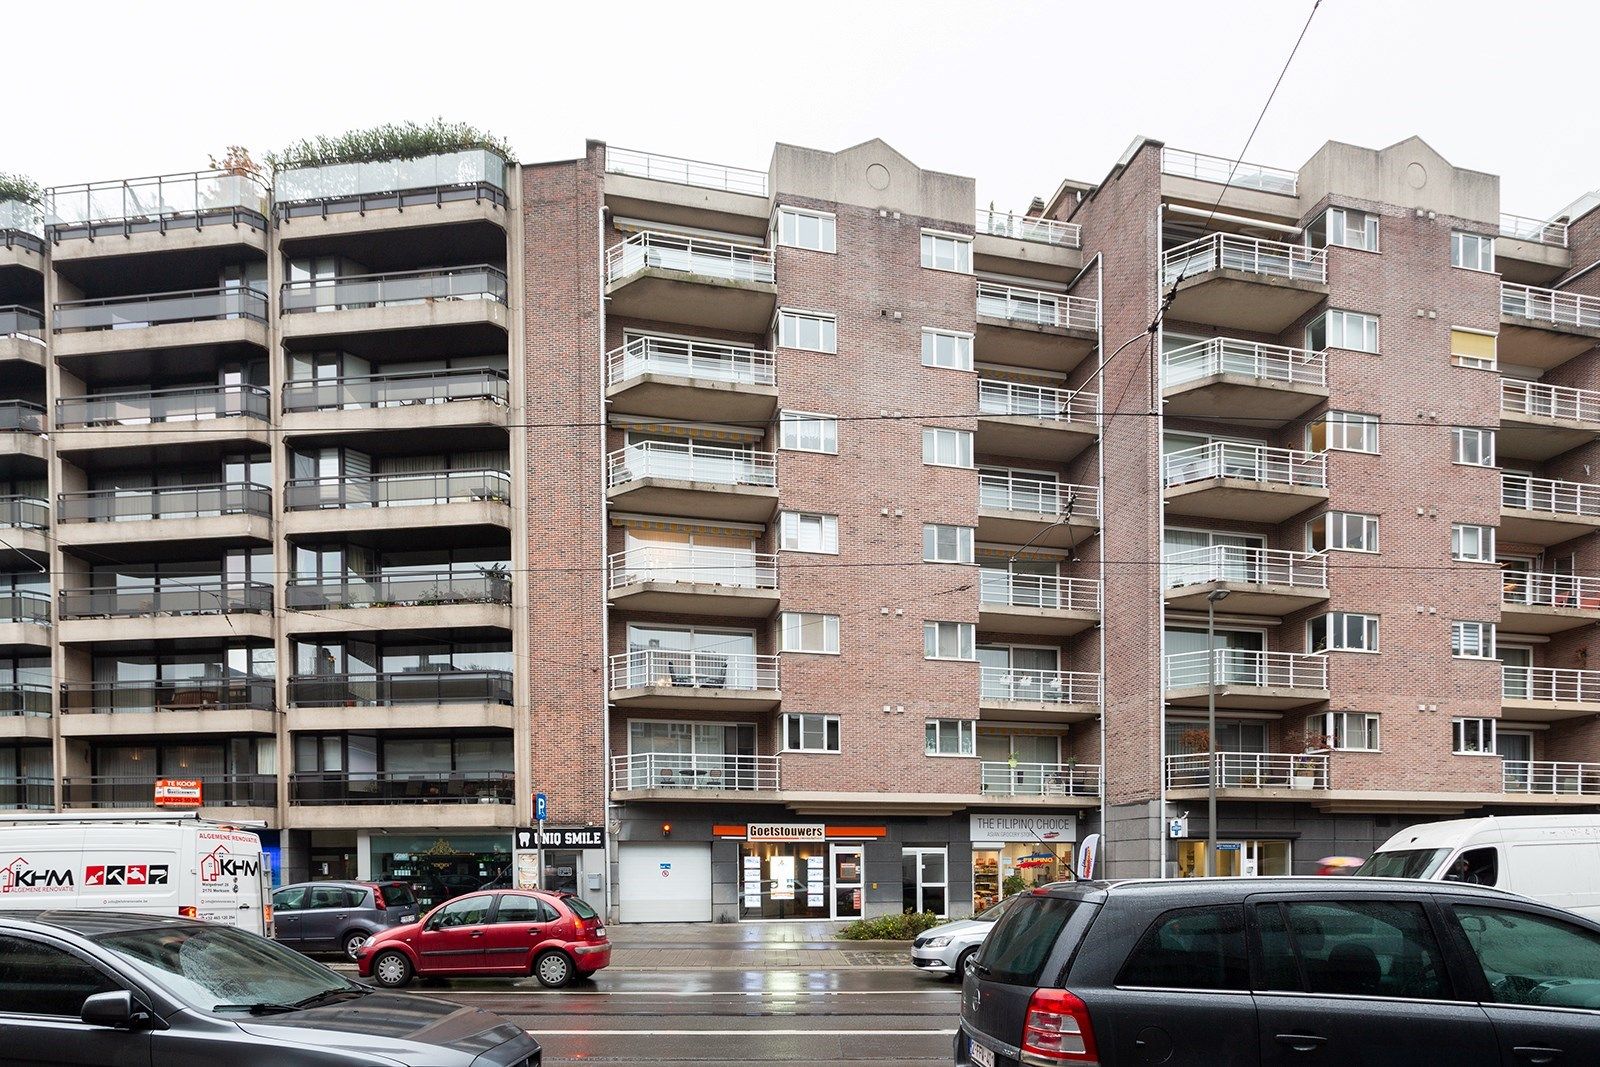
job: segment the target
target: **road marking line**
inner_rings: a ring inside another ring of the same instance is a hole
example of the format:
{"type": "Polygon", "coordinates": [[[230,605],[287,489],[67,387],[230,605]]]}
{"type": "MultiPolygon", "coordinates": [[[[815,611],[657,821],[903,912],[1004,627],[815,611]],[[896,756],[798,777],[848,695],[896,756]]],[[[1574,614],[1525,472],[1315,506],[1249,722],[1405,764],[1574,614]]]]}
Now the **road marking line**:
{"type": "Polygon", "coordinates": [[[831,1035],[836,1036],[948,1036],[956,1034],[956,1029],[924,1029],[878,1030],[843,1029],[828,1030],[807,1028],[803,1029],[748,1029],[730,1030],[662,1029],[616,1029],[526,1030],[528,1034],[538,1037],[559,1036],[738,1036],[742,1037],[831,1035]]]}
{"type": "Polygon", "coordinates": [[[853,991],[847,990],[677,991],[663,990],[638,991],[618,990],[556,990],[511,988],[503,990],[433,990],[431,995],[446,996],[516,996],[529,995],[574,997],[614,995],[618,996],[707,997],[721,996],[772,997],[875,995],[894,996],[919,995],[939,995],[959,1000],[960,990],[921,989],[853,991]]]}

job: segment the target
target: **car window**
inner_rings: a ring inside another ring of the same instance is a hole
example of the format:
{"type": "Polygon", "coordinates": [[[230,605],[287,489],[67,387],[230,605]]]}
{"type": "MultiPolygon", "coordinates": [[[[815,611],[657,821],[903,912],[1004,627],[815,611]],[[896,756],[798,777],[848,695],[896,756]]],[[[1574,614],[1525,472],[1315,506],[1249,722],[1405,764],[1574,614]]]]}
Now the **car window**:
{"type": "Polygon", "coordinates": [[[493,896],[483,895],[461,898],[447,902],[434,915],[429,924],[431,929],[439,929],[482,924],[486,922],[489,908],[493,900],[493,896]]]}
{"type": "Polygon", "coordinates": [[[284,912],[299,910],[304,906],[304,902],[307,891],[306,887],[298,887],[281,890],[273,895],[273,906],[276,911],[284,912]]]}
{"type": "Polygon", "coordinates": [[[1370,857],[1357,872],[1359,876],[1428,879],[1439,867],[1449,853],[1449,849],[1437,848],[1378,852],[1370,857]]]}
{"type": "Polygon", "coordinates": [[[1437,1000],[1452,998],[1439,945],[1421,904],[1413,902],[1363,901],[1359,902],[1288,902],[1257,905],[1256,916],[1261,934],[1265,990],[1437,1000]]]}
{"type": "Polygon", "coordinates": [[[1506,1004],[1600,1008],[1600,935],[1552,917],[1492,907],[1459,904],[1453,909],[1489,984],[1493,1001],[1506,1004]]]}
{"type": "Polygon", "coordinates": [[[350,892],[346,887],[334,886],[315,886],[310,889],[309,900],[307,907],[312,909],[327,908],[341,908],[351,906],[350,899],[350,892]]]}
{"type": "Polygon", "coordinates": [[[1443,880],[1486,886],[1496,886],[1498,878],[1497,850],[1493,847],[1482,847],[1464,852],[1453,861],[1444,876],[1443,880]]]}
{"type": "Polygon", "coordinates": [[[81,958],[57,947],[18,937],[0,936],[0,1013],[79,1017],[83,1003],[91,995],[123,988],[100,970],[81,958]]]}
{"type": "Polygon", "coordinates": [[[384,898],[386,905],[390,907],[414,907],[417,901],[409,885],[405,883],[393,882],[391,883],[383,883],[379,888],[384,898]]]}
{"type": "Polygon", "coordinates": [[[1080,905],[1078,901],[1066,898],[1029,896],[1024,898],[999,921],[986,939],[977,962],[985,978],[995,982],[1018,985],[1037,985],[1043,967],[1064,927],[1080,905]]]}
{"type": "Polygon", "coordinates": [[[1013,896],[1002,899],[981,912],[973,916],[976,921],[994,922],[1004,915],[1009,905],[1018,898],[1013,896]]]}
{"type": "Polygon", "coordinates": [[[361,993],[361,988],[296,952],[267,939],[230,928],[199,923],[150,927],[97,937],[99,945],[142,973],[166,992],[203,1011],[246,1015],[257,1005],[291,1005],[307,998],[330,993],[361,993]]]}
{"type": "Polygon", "coordinates": [[[587,921],[595,921],[599,920],[599,915],[591,905],[580,897],[566,895],[563,899],[564,904],[574,912],[578,917],[587,921]]]}
{"type": "Polygon", "coordinates": [[[1153,923],[1130,954],[1116,982],[1121,986],[1224,990],[1249,990],[1249,978],[1241,908],[1235,905],[1180,909],[1165,913],[1153,923]]]}
{"type": "Polygon", "coordinates": [[[542,900],[532,896],[504,895],[500,899],[495,921],[499,923],[541,923],[554,921],[557,917],[553,908],[542,900]]]}

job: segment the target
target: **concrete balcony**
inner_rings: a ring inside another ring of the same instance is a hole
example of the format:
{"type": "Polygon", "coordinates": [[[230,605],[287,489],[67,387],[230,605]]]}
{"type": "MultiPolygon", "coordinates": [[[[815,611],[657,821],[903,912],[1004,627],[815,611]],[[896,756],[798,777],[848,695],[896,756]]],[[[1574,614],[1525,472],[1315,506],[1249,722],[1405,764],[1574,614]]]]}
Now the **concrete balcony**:
{"type": "Polygon", "coordinates": [[[1328,296],[1325,250],[1222,233],[1216,233],[1166,250],[1162,256],[1160,279],[1162,290],[1175,292],[1168,318],[1268,334],[1281,334],[1328,296]]]}
{"type": "Polygon", "coordinates": [[[0,269],[19,269],[43,276],[47,268],[47,244],[43,237],[42,215],[35,205],[12,199],[0,200],[0,269]]]}
{"type": "Polygon", "coordinates": [[[253,445],[264,451],[270,444],[270,391],[258,386],[206,386],[105,393],[56,400],[57,450],[64,453],[92,452],[122,447],[154,448],[166,444],[200,441],[222,445],[253,445]],[[182,430],[191,426],[195,432],[188,438],[182,430]]]}
{"type": "Polygon", "coordinates": [[[140,255],[245,248],[264,255],[267,248],[267,188],[254,176],[211,170],[52,187],[44,196],[44,218],[46,233],[52,243],[51,258],[58,263],[140,255]]]}
{"type": "Polygon", "coordinates": [[[52,778],[40,777],[19,777],[10,776],[0,778],[0,810],[26,810],[49,811],[55,808],[55,785],[52,778]]]}
{"type": "Polygon", "coordinates": [[[732,548],[664,547],[637,547],[610,555],[608,599],[613,606],[634,611],[677,614],[764,618],[776,611],[779,601],[776,555],[732,548]]]}
{"type": "Polygon", "coordinates": [[[221,483],[190,486],[164,486],[141,490],[110,490],[58,494],[57,541],[67,547],[170,540],[271,540],[271,493],[267,487],[249,483],[221,483]]]}
{"type": "Polygon", "coordinates": [[[1520,719],[1543,721],[1553,721],[1592,715],[1600,712],[1600,670],[1584,670],[1502,665],[1502,709],[1520,719]]]}
{"type": "Polygon", "coordinates": [[[651,231],[635,233],[606,251],[606,291],[609,315],[751,334],[762,333],[770,326],[777,305],[773,253],[765,246],[736,244],[651,231]]]}
{"type": "Polygon", "coordinates": [[[1328,498],[1326,457],[1320,453],[1230,442],[1216,442],[1163,455],[1163,482],[1168,514],[1267,524],[1278,524],[1328,498]]]}
{"type": "MultiPolygon", "coordinates": [[[[49,685],[11,682],[0,684],[0,740],[50,739],[52,731],[52,689],[49,685]]],[[[5,807],[4,801],[0,799],[0,807],[5,807]]],[[[0,784],[0,793],[5,788],[0,784]]]]}
{"type": "Polygon", "coordinates": [[[1568,246],[1568,225],[1564,222],[1543,220],[1502,213],[1500,217],[1500,236],[1495,245],[1495,267],[1506,281],[1536,285],[1547,285],[1556,281],[1572,269],[1571,251],[1568,246]]]}
{"type": "Polygon", "coordinates": [[[978,381],[978,413],[975,444],[981,454],[1062,462],[1072,458],[1094,443],[1099,433],[1097,396],[1092,392],[1060,389],[1019,382],[983,378],[978,381]]]}
{"type": "MultiPolygon", "coordinates": [[[[275,822],[278,794],[278,778],[274,775],[235,775],[197,775],[201,783],[201,816],[211,815],[225,819],[263,819],[275,822]]],[[[158,775],[144,776],[90,776],[62,778],[62,807],[69,809],[134,809],[147,811],[155,807],[155,788],[158,775]]]]}
{"type": "Polygon", "coordinates": [[[1073,223],[978,209],[973,250],[975,266],[981,271],[1044,278],[1056,281],[1069,281],[1082,267],[1081,228],[1073,223]]]}
{"type": "Polygon", "coordinates": [[[483,567],[477,575],[453,572],[407,572],[390,575],[346,575],[341,579],[291,578],[286,582],[283,627],[289,633],[323,632],[329,630],[383,630],[431,628],[476,629],[491,628],[509,630],[512,625],[510,574],[483,567]]]}
{"type": "Polygon", "coordinates": [[[1101,792],[1101,767],[1095,764],[982,762],[980,766],[980,791],[983,796],[1026,798],[1029,802],[1074,799],[1084,799],[1097,802],[1101,792]]]}
{"type": "Polygon", "coordinates": [[[1327,353],[1227,338],[1213,338],[1162,354],[1162,395],[1166,415],[1218,421],[1245,421],[1252,426],[1276,428],[1305,414],[1329,396],[1326,379],[1327,353]]]}
{"type": "Polygon", "coordinates": [[[611,412],[690,421],[753,423],[771,419],[777,404],[773,353],[744,347],[663,337],[637,337],[608,354],[606,396],[611,412]]]}
{"type": "Polygon", "coordinates": [[[31,309],[17,305],[0,306],[0,364],[11,363],[23,363],[41,367],[45,366],[47,352],[43,316],[31,309]]]}
{"type": "Polygon", "coordinates": [[[1503,574],[1501,627],[1512,633],[1551,634],[1589,625],[1600,620],[1600,578],[1566,574],[1505,570],[1503,574]]]}
{"type": "Polygon", "coordinates": [[[1164,765],[1168,796],[1175,799],[1201,799],[1207,795],[1214,775],[1219,798],[1262,800],[1309,800],[1330,788],[1329,755],[1325,753],[1200,752],[1165,756],[1164,765]]]}
{"type": "Polygon", "coordinates": [[[766,232],[770,219],[767,172],[608,146],[605,161],[605,201],[616,216],[645,218],[688,227],[758,235],[766,232]]]}
{"type": "Polygon", "coordinates": [[[1095,347],[1099,337],[1099,305],[1096,300],[1058,292],[983,282],[977,283],[975,352],[978,361],[1062,372],[1073,370],[1095,347]]]}
{"type": "Polygon", "coordinates": [[[274,217],[283,239],[293,240],[478,223],[506,227],[508,165],[500,155],[479,148],[401,160],[383,160],[289,168],[276,172],[273,183],[274,217]]]}
{"type": "Polygon", "coordinates": [[[1039,478],[1026,472],[1003,469],[980,470],[977,540],[993,543],[1067,548],[1079,543],[1098,530],[1100,521],[1099,495],[1097,486],[1064,483],[1039,478]]]}
{"type": "Polygon", "coordinates": [[[1600,391],[1559,386],[1519,379],[1501,378],[1501,421],[1495,445],[1502,457],[1541,461],[1594,441],[1600,433],[1600,391]]]}
{"type": "Polygon", "coordinates": [[[359,724],[381,729],[515,729],[516,719],[514,678],[510,672],[498,670],[436,670],[322,675],[298,675],[288,678],[287,726],[290,732],[344,730],[359,724]]]}
{"type": "Polygon", "coordinates": [[[268,342],[268,297],[254,289],[226,287],[55,303],[53,314],[53,353],[61,359],[157,349],[215,347],[244,344],[266,349],[268,342]]]}
{"type": "Polygon", "coordinates": [[[0,497],[0,534],[15,551],[38,556],[49,552],[50,506],[45,500],[28,496],[10,495],[0,497]]]}
{"type": "Polygon", "coordinates": [[[514,770],[464,771],[409,771],[391,769],[386,771],[340,772],[295,772],[289,778],[288,803],[294,809],[293,824],[302,828],[366,829],[377,826],[392,829],[451,827],[508,827],[515,822],[516,781],[514,770]]]}
{"type": "Polygon", "coordinates": [[[9,588],[0,590],[0,646],[24,646],[40,649],[48,649],[50,645],[51,611],[51,598],[48,592],[9,588]]]}
{"type": "Polygon", "coordinates": [[[1327,659],[1320,655],[1223,648],[1211,652],[1201,651],[1165,655],[1166,701],[1173,706],[1206,707],[1211,688],[1215,686],[1217,706],[1242,709],[1285,710],[1325,701],[1329,698],[1327,659]]]}
{"type": "Polygon", "coordinates": [[[1164,596],[1167,606],[1187,610],[1205,610],[1209,595],[1220,590],[1228,591],[1227,611],[1235,613],[1282,617],[1328,600],[1327,558],[1324,554],[1262,549],[1228,545],[1216,545],[1167,553],[1163,558],[1164,596]]]}
{"type": "Polygon", "coordinates": [[[1500,538],[1504,541],[1548,546],[1600,530],[1600,486],[1534,477],[1502,470],[1500,538]]]}
{"type": "Polygon", "coordinates": [[[623,707],[697,711],[754,711],[771,709],[781,702],[778,656],[762,655],[649,649],[621,653],[611,656],[610,701],[623,707]]]}
{"type": "Polygon", "coordinates": [[[756,799],[752,794],[774,794],[781,789],[781,758],[776,755],[635,753],[612,756],[611,789],[613,799],[635,801],[670,800],[734,803],[756,799]]]}
{"type": "Polygon", "coordinates": [[[510,330],[510,316],[507,306],[508,280],[503,270],[488,263],[450,268],[294,281],[282,285],[279,330],[285,339],[347,336],[352,334],[476,326],[497,331],[510,330]]]}
{"type": "Polygon", "coordinates": [[[291,479],[286,484],[284,527],[289,536],[310,537],[343,532],[429,529],[439,527],[488,526],[511,527],[510,477],[507,471],[482,469],[291,479]]]}
{"type": "Polygon", "coordinates": [[[506,427],[510,420],[510,386],[506,372],[489,369],[460,369],[285,382],[282,392],[282,430],[287,435],[325,434],[346,431],[396,431],[446,429],[479,426],[506,427]]]}
{"type": "Polygon", "coordinates": [[[60,732],[64,737],[87,738],[198,734],[275,734],[278,722],[273,695],[274,684],[271,678],[218,676],[164,681],[68,682],[61,686],[60,732]]]}
{"type": "Polygon", "coordinates": [[[1552,368],[1600,344],[1600,298],[1506,282],[1501,283],[1501,327],[1498,337],[1498,357],[1501,362],[1541,369],[1552,368]]]}
{"type": "Polygon", "coordinates": [[[1101,588],[1098,580],[1014,572],[986,567],[980,571],[979,630],[999,633],[1068,636],[1079,633],[1098,624],[1101,610],[1101,588]]]}
{"type": "Polygon", "coordinates": [[[43,463],[48,454],[46,436],[47,428],[44,409],[38,405],[18,400],[0,400],[0,459],[13,458],[27,458],[43,463]]]}
{"type": "Polygon", "coordinates": [[[608,455],[608,501],[638,513],[763,523],[772,517],[778,497],[775,454],[768,451],[701,444],[691,438],[680,442],[650,441],[624,447],[608,455]]]}
{"type": "Polygon", "coordinates": [[[979,672],[979,694],[980,718],[1065,723],[1090,720],[1101,712],[1101,677],[1098,673],[1008,668],[982,666],[979,672]]]}
{"type": "Polygon", "coordinates": [[[266,583],[225,580],[215,577],[161,579],[140,590],[111,587],[69,588],[61,590],[58,597],[59,635],[62,643],[245,638],[272,639],[273,589],[266,583]]]}
{"type": "Polygon", "coordinates": [[[1503,759],[1502,764],[1502,789],[1507,794],[1524,795],[1553,803],[1566,802],[1588,807],[1600,802],[1600,763],[1560,761],[1535,761],[1503,759]]]}

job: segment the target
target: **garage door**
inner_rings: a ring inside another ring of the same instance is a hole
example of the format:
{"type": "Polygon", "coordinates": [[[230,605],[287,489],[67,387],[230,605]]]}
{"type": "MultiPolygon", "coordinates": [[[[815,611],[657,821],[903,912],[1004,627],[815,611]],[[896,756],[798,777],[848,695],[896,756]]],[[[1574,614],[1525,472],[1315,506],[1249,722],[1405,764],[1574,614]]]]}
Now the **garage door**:
{"type": "Polygon", "coordinates": [[[621,922],[708,922],[712,919],[710,845],[706,843],[637,843],[621,843],[619,850],[619,909],[621,922]]]}

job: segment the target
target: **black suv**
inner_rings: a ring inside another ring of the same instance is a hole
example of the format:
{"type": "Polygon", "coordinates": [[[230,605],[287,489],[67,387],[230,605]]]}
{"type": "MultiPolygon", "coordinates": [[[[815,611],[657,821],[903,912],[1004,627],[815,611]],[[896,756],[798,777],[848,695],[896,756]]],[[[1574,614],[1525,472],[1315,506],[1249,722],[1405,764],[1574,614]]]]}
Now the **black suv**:
{"type": "Polygon", "coordinates": [[[954,1062],[979,1067],[1088,1063],[1116,1067],[1137,1064],[1273,1067],[1301,1063],[1468,1067],[1522,1067],[1529,1064],[1600,1064],[1600,924],[1511,894],[1460,884],[1390,879],[1250,878],[1076,883],[1048,886],[1019,899],[991,932],[965,981],[954,1062]]]}

